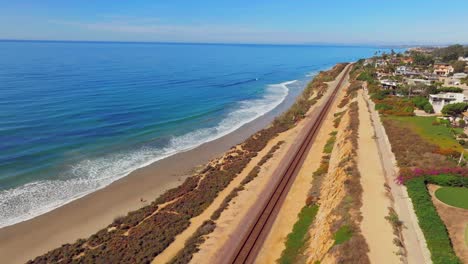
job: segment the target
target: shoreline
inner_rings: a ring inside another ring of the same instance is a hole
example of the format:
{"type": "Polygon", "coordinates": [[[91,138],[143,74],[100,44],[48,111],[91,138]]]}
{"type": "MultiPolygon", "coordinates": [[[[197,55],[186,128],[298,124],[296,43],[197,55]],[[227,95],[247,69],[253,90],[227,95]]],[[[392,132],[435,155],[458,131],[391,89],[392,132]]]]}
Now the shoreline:
{"type": "MultiPolygon", "coordinates": [[[[81,238],[86,238],[113,221],[116,217],[124,215],[131,211],[136,210],[146,205],[168,190],[181,184],[186,177],[191,175],[194,168],[205,163],[222,154],[231,147],[240,143],[256,132],[269,125],[275,117],[288,109],[296,101],[296,97],[304,90],[305,86],[298,89],[291,90],[284,100],[279,105],[269,112],[244,125],[232,132],[215,140],[207,142],[195,148],[175,154],[138,169],[105,187],[63,205],[48,212],[22,222],[0,228],[0,254],[11,263],[21,263],[62,245],[66,243],[72,243],[81,238]],[[27,252],[18,253],[21,248],[28,248],[27,252]]],[[[306,79],[313,80],[313,76],[306,79]]]]}

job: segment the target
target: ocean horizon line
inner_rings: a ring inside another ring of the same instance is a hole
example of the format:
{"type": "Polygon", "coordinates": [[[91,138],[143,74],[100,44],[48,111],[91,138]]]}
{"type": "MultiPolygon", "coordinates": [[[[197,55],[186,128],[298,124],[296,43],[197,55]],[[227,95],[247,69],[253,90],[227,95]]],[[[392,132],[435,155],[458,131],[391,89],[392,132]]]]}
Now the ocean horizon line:
{"type": "Polygon", "coordinates": [[[327,43],[328,42],[306,43],[259,43],[237,42],[188,42],[166,41],[124,41],[102,40],[67,40],[27,39],[10,39],[6,38],[4,39],[0,38],[0,42],[5,42],[46,43],[88,43],[111,44],[137,44],[160,45],[211,45],[234,46],[276,46],[285,47],[289,46],[294,47],[321,47],[319,46],[328,47],[358,47],[367,48],[371,47],[376,48],[405,48],[419,46],[445,46],[451,44],[420,44],[416,43],[412,44],[394,44],[362,43],[337,43],[333,42],[327,43]]]}

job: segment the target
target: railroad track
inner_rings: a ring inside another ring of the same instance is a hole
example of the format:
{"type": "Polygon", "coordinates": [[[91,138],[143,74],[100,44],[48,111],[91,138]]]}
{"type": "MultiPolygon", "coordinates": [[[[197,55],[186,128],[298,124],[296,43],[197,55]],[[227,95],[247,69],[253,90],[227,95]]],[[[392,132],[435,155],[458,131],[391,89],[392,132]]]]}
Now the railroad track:
{"type": "Polygon", "coordinates": [[[315,120],[308,128],[307,133],[300,144],[298,149],[290,160],[288,165],[278,174],[283,176],[276,185],[269,198],[257,215],[255,220],[252,225],[248,227],[248,231],[242,239],[240,244],[234,253],[226,263],[233,263],[237,264],[246,263],[254,263],[263,243],[271,228],[282,204],[294,180],[298,173],[317,134],[335,99],[337,92],[341,87],[352,65],[348,65],[333,92],[325,104],[324,104],[315,120]]]}

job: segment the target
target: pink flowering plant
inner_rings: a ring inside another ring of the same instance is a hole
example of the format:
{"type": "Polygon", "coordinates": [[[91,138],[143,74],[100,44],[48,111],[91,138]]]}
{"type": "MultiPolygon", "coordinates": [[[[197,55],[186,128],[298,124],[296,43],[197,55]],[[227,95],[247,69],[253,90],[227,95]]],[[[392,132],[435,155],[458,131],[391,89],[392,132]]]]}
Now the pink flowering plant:
{"type": "Polygon", "coordinates": [[[414,169],[408,168],[402,168],[399,175],[395,181],[399,184],[404,184],[408,180],[419,177],[425,176],[429,176],[445,174],[461,176],[468,177],[468,168],[462,167],[449,167],[445,168],[412,168],[414,169]]]}

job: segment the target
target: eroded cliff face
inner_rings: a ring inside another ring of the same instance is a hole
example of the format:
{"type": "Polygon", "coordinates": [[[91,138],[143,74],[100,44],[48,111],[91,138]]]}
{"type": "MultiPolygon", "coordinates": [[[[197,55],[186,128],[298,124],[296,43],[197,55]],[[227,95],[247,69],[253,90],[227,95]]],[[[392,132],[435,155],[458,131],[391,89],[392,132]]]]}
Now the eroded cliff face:
{"type": "Polygon", "coordinates": [[[359,222],[361,219],[359,211],[360,205],[360,194],[359,175],[356,164],[356,152],[357,126],[358,122],[357,115],[357,104],[352,104],[344,115],[338,128],[337,139],[332,153],[330,157],[328,173],[321,182],[319,199],[318,203],[320,207],[313,224],[309,230],[309,237],[305,251],[303,262],[308,263],[315,263],[318,261],[322,263],[367,263],[368,261],[366,254],[367,247],[359,229],[359,222]],[[351,236],[346,241],[339,243],[335,243],[335,235],[340,228],[345,226],[351,230],[351,236]],[[362,247],[359,249],[352,249],[357,246],[362,247]]]}
{"type": "Polygon", "coordinates": [[[308,257],[307,262],[312,262],[319,260],[331,262],[334,262],[332,256],[325,259],[327,253],[334,243],[333,235],[331,232],[331,228],[333,224],[339,216],[333,213],[334,210],[344,198],[346,194],[342,187],[346,179],[346,175],[343,170],[337,164],[345,157],[349,156],[351,147],[351,143],[345,140],[350,131],[344,130],[344,124],[349,123],[349,114],[346,114],[343,118],[340,127],[335,147],[330,158],[330,165],[328,174],[323,181],[320,190],[320,208],[316,216],[314,223],[309,231],[310,236],[306,253],[308,257]]]}

